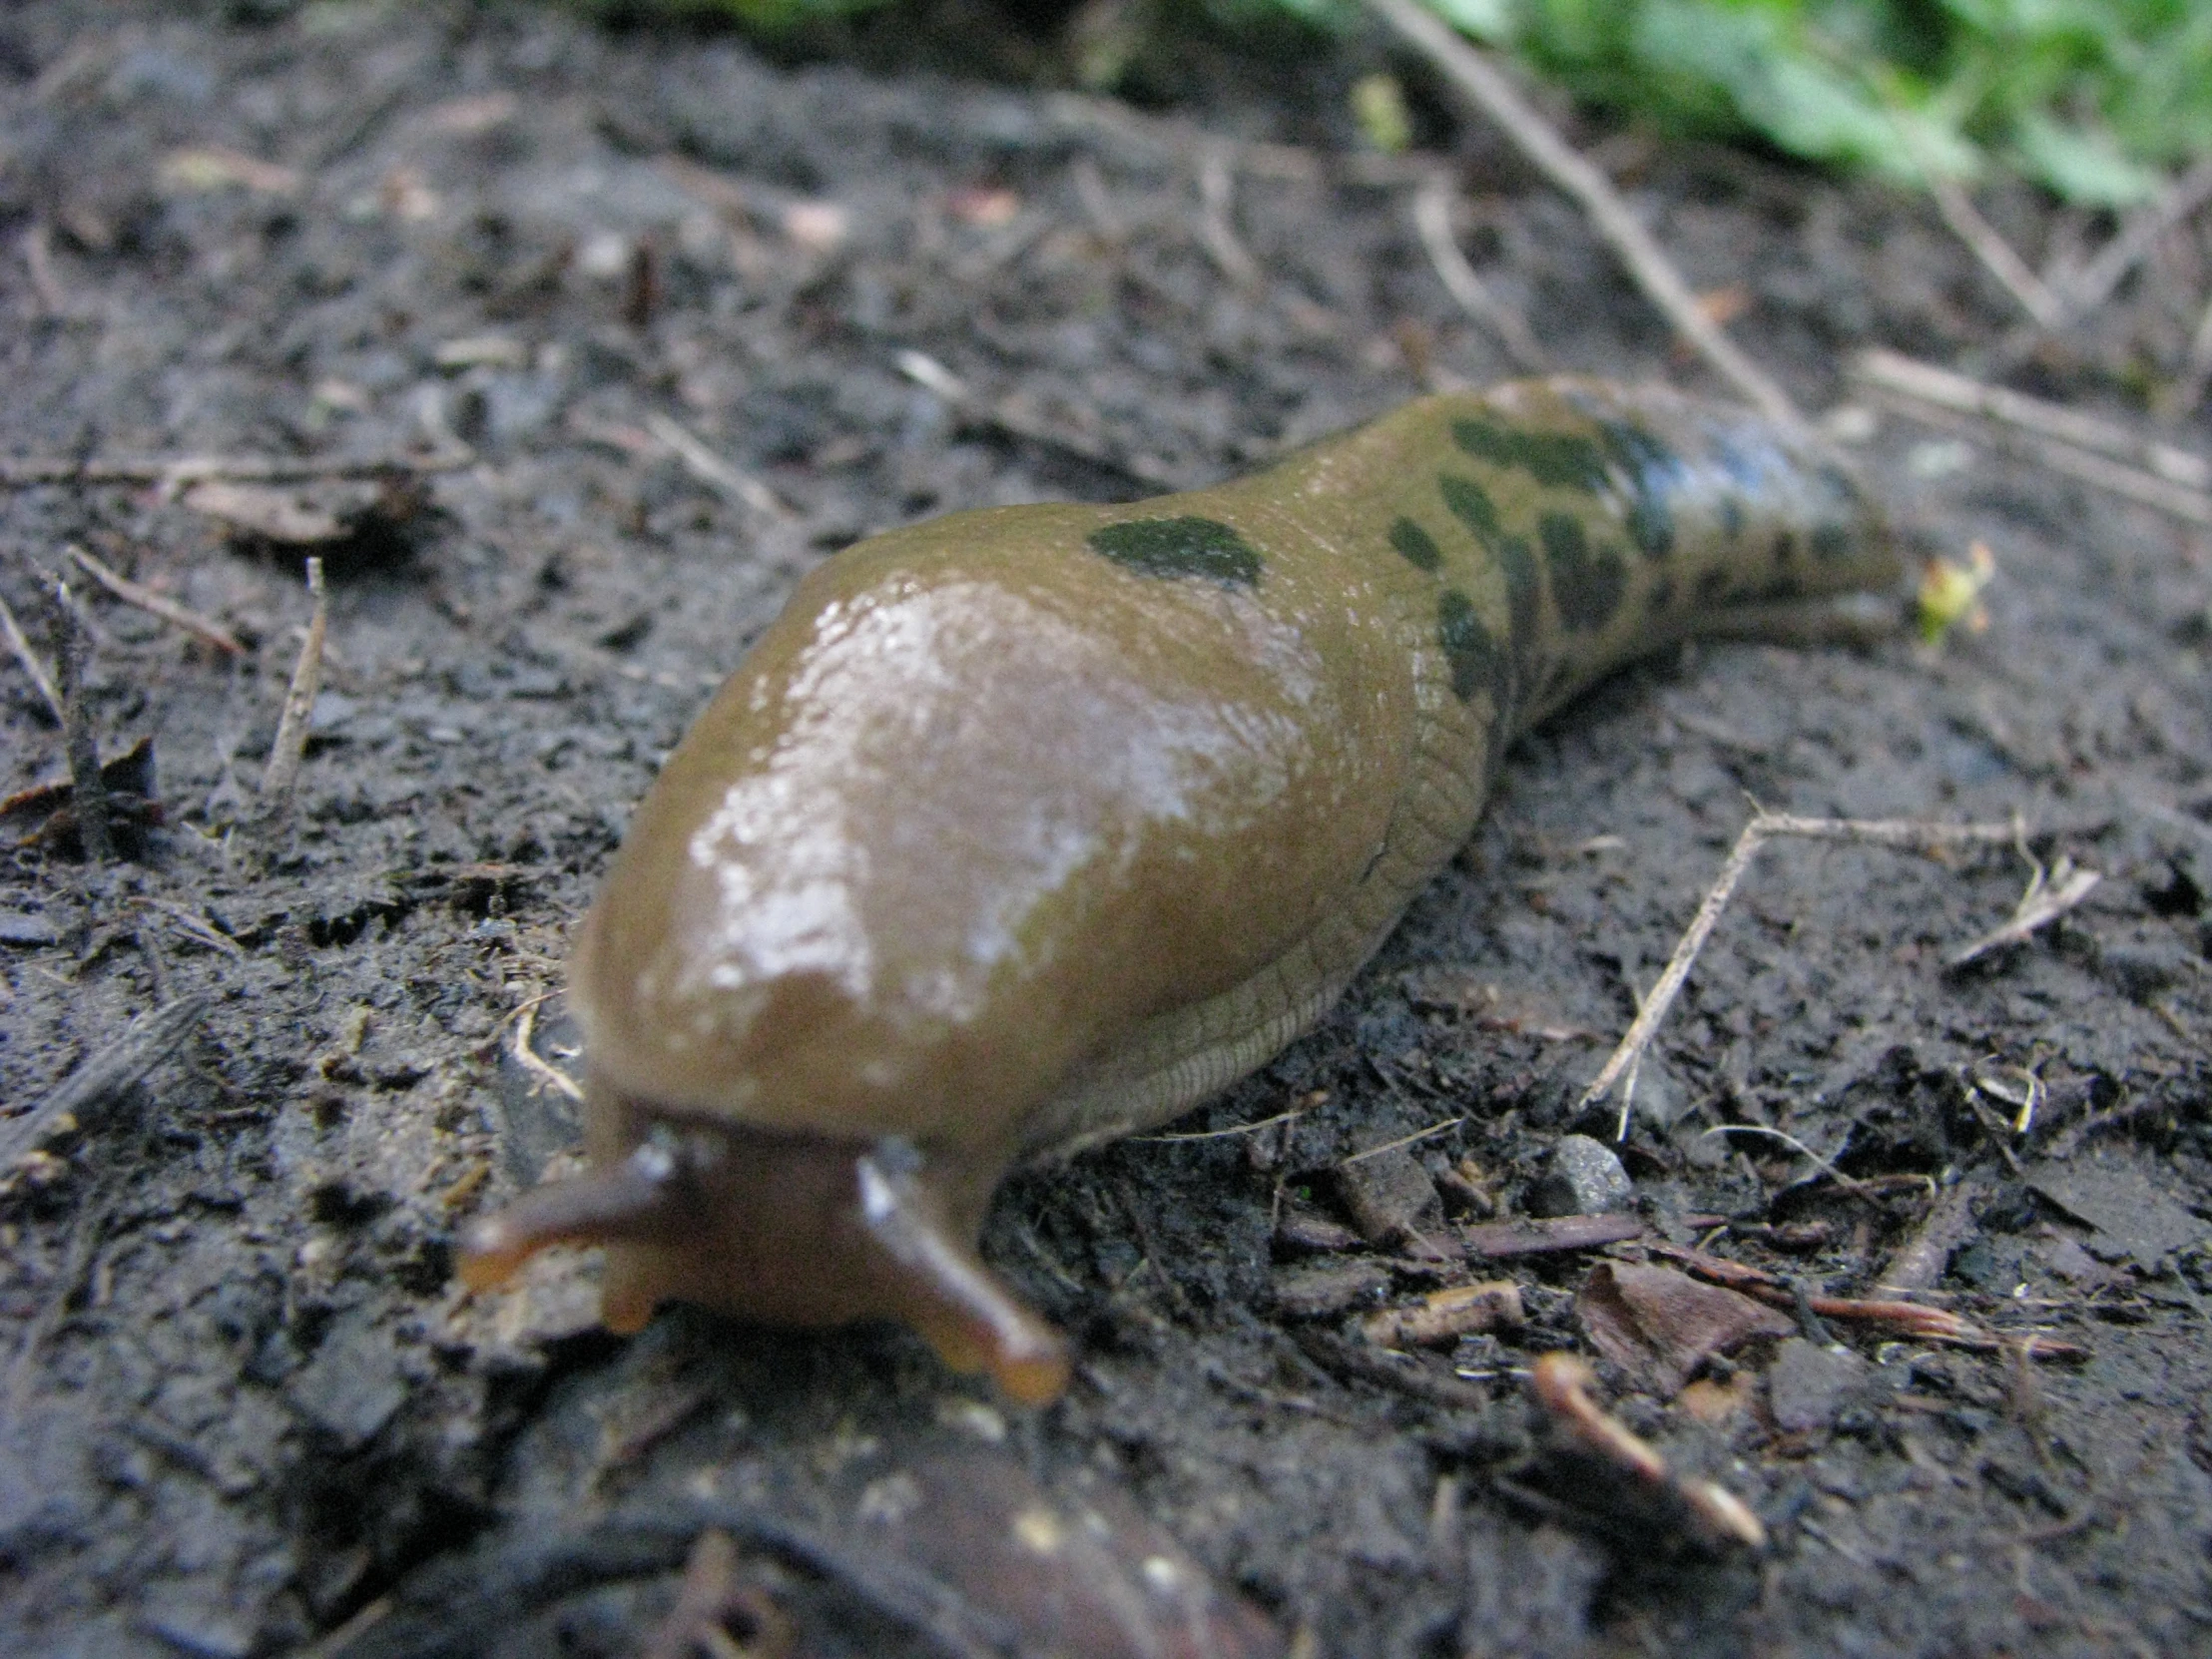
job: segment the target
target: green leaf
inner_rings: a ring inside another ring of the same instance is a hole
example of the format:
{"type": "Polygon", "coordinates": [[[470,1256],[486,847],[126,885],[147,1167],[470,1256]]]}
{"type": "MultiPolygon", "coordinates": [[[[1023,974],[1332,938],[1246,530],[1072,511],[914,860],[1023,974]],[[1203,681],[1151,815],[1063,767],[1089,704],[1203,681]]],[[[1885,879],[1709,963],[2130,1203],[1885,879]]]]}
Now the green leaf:
{"type": "Polygon", "coordinates": [[[2155,198],[2161,187],[2158,173],[2121,155],[2107,134],[2062,126],[2041,112],[2031,112],[2018,119],[2011,136],[2025,173],[2045,184],[2065,200],[2088,206],[2123,207],[2155,198]]]}

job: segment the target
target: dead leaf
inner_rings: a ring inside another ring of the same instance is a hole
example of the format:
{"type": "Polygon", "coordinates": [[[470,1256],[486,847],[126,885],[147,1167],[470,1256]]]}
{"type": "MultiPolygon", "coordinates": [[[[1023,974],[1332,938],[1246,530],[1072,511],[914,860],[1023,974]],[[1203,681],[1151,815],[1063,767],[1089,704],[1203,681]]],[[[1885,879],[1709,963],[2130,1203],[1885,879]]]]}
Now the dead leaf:
{"type": "Polygon", "coordinates": [[[1671,1269],[1633,1263],[1601,1263],[1592,1270],[1576,1303],[1585,1336],[1603,1356],[1642,1379],[1660,1397],[1672,1397],[1708,1358],[1728,1352],[1753,1337],[1788,1336],[1796,1330],[1795,1322],[1782,1313],[1738,1293],[1701,1283],[1671,1269]]]}

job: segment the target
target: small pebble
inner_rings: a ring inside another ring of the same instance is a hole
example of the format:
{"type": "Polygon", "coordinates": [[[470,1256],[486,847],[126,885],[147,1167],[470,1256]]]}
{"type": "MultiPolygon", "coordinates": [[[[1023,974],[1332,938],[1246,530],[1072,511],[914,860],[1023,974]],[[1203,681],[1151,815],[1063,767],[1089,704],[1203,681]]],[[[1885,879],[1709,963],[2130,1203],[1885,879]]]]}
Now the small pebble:
{"type": "Polygon", "coordinates": [[[1627,1210],[1634,1196],[1633,1184],[1617,1154],[1601,1143],[1584,1135],[1567,1135],[1556,1143],[1543,1175],[1528,1194],[1527,1211],[1537,1217],[1610,1214],[1627,1210]]]}

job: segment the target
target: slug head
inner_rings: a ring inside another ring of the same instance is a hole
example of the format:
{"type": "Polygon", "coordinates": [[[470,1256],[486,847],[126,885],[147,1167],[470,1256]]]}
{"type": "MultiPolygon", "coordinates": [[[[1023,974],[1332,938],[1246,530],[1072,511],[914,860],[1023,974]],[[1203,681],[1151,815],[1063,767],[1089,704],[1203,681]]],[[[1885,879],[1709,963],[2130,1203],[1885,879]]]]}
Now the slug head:
{"type": "Polygon", "coordinates": [[[663,1116],[594,1100],[632,1143],[579,1178],[541,1187],[471,1228],[463,1242],[460,1277],[470,1288],[498,1287],[539,1251],[558,1243],[607,1246],[601,1317],[617,1333],[641,1330],[660,1301],[679,1299],[770,1324],[824,1326],[883,1317],[913,1328],[957,1372],[987,1372],[1010,1397],[1029,1404],[1051,1400],[1066,1384],[1068,1363],[1062,1338],[991,1275],[969,1244],[994,1170],[978,1183],[953,1160],[932,1165],[912,1143],[896,1135],[865,1141],[663,1116]]]}

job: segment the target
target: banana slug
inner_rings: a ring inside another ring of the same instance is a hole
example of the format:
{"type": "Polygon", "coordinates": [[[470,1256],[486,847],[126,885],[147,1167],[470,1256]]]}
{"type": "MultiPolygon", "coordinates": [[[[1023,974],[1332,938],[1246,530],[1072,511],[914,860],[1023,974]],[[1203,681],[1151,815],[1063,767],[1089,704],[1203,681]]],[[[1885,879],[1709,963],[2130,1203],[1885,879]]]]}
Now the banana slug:
{"type": "Polygon", "coordinates": [[[1666,392],[1559,377],[1423,399],[1236,482],[1132,505],[1030,505],[956,514],[861,541],[815,570],[691,728],[642,804],[576,942],[569,995],[588,1040],[587,1175],[528,1193],[463,1239],[462,1278],[489,1287],[554,1242],[604,1243],[603,1319],[627,1332],[672,1297],[779,1324],[902,1320],[957,1369],[986,1371],[1016,1399],[1052,1398],[1068,1374],[1062,1339],[984,1267],[974,1248],[991,1191],[1013,1164],[1069,1152],[1169,1120],[1259,1066],[1320,1018],[1472,827],[1511,739],[1617,664],[1695,633],[1769,631],[1897,574],[1889,533],[1859,487],[1817,447],[1750,416],[1666,392]]]}

